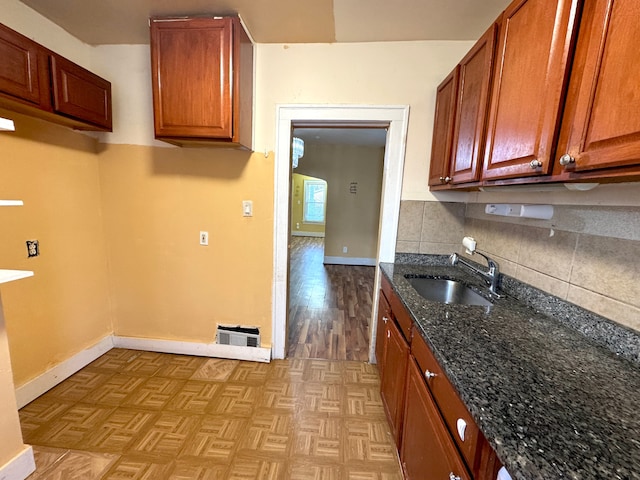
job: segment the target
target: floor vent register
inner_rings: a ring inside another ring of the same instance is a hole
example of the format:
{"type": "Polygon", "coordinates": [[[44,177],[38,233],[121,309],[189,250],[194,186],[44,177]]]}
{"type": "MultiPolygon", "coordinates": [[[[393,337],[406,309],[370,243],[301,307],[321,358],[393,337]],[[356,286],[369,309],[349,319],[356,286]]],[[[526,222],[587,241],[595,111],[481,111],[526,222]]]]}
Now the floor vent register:
{"type": "Polygon", "coordinates": [[[260,337],[259,328],[248,326],[239,326],[219,325],[217,329],[216,340],[217,344],[254,347],[260,347],[260,337]]]}

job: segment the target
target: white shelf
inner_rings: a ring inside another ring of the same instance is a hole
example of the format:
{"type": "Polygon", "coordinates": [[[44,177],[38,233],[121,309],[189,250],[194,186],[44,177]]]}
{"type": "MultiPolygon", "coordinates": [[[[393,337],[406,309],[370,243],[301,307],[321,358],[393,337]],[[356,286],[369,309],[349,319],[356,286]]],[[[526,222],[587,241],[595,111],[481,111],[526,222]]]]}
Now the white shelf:
{"type": "Polygon", "coordinates": [[[13,121],[12,120],[1,117],[0,118],[0,131],[15,131],[15,126],[13,121]]]}
{"type": "Polygon", "coordinates": [[[12,270],[0,269],[0,284],[9,282],[25,278],[30,277],[34,275],[34,271],[12,270]]]}
{"type": "Polygon", "coordinates": [[[0,206],[21,206],[23,205],[23,201],[21,200],[0,200],[0,206]]]}

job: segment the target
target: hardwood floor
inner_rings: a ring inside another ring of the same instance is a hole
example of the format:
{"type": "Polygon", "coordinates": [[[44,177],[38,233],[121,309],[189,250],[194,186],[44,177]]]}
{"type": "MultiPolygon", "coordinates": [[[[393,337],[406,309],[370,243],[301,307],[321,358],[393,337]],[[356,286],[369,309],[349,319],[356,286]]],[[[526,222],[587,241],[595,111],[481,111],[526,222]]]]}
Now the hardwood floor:
{"type": "Polygon", "coordinates": [[[321,359],[367,361],[369,346],[369,327],[372,305],[372,294],[375,271],[375,267],[335,265],[324,265],[324,239],[311,237],[292,237],[290,253],[288,350],[287,355],[291,358],[316,358],[321,359]]]}

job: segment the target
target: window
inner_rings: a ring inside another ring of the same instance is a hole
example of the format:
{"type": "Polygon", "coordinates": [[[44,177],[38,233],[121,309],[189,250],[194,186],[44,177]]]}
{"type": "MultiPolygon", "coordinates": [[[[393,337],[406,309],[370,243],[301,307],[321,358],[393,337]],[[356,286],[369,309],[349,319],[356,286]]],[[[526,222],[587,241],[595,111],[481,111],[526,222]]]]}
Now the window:
{"type": "Polygon", "coordinates": [[[309,223],[324,224],[325,221],[327,183],[322,180],[304,180],[304,191],[303,214],[303,223],[309,223]]]}

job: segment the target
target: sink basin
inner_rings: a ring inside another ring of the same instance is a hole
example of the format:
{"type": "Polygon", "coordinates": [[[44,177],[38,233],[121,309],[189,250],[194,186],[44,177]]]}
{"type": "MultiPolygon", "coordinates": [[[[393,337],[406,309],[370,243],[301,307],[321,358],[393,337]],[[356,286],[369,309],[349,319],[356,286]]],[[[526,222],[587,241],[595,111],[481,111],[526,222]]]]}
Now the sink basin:
{"type": "Polygon", "coordinates": [[[484,306],[491,306],[492,303],[460,282],[446,279],[422,278],[407,278],[408,281],[419,294],[426,299],[431,301],[449,304],[477,305],[484,306]]]}

